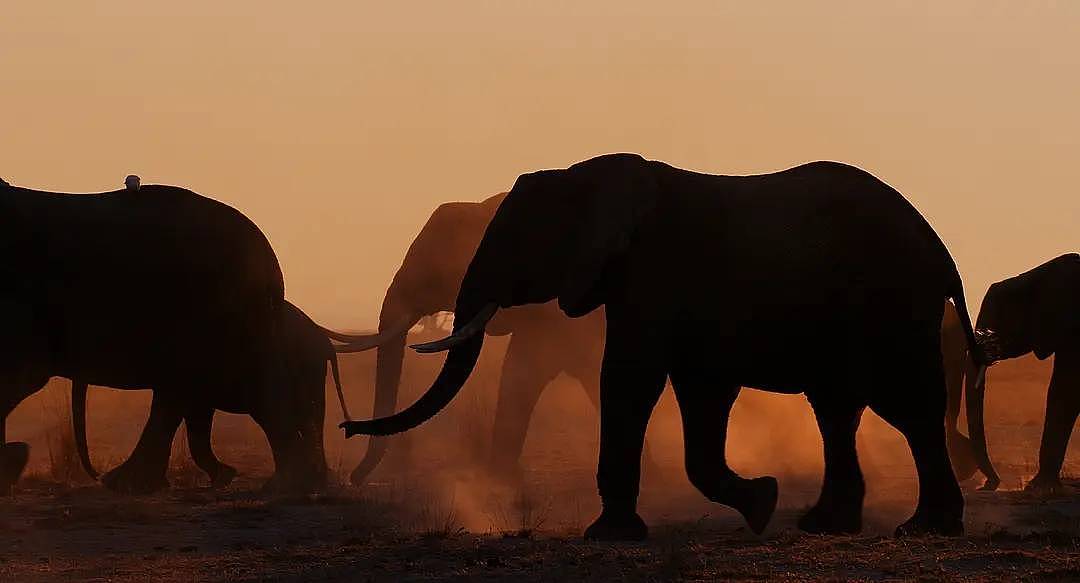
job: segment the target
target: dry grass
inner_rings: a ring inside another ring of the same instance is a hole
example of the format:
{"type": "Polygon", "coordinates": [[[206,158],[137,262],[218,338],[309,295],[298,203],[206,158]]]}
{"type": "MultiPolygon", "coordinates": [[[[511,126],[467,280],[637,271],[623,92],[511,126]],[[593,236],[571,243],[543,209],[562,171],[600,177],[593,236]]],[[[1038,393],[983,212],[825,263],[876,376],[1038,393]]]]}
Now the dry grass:
{"type": "Polygon", "coordinates": [[[539,489],[525,485],[515,491],[503,492],[504,498],[494,500],[488,514],[491,525],[490,531],[500,533],[505,537],[532,538],[551,526],[550,522],[553,500],[550,496],[540,494],[539,489]]]}
{"type": "Polygon", "coordinates": [[[458,536],[466,532],[464,526],[460,523],[453,495],[448,499],[442,499],[434,495],[429,495],[419,501],[410,521],[412,525],[411,530],[418,533],[423,537],[443,539],[458,536]]]}

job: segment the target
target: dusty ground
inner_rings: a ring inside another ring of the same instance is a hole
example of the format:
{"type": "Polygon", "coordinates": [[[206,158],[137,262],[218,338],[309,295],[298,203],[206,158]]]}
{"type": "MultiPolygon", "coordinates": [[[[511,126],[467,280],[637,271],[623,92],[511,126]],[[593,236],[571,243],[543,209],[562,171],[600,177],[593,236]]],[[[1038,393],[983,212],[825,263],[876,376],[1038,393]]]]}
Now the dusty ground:
{"type": "MultiPolygon", "coordinates": [[[[799,512],[814,501],[821,474],[821,445],[805,399],[746,392],[736,407],[729,456],[734,467],[746,475],[774,474],[781,479],[781,508],[763,537],[751,535],[732,511],[707,502],[688,484],[682,471],[678,418],[669,394],[659,406],[648,436],[658,469],[644,478],[641,508],[654,533],[645,544],[586,544],[579,534],[599,509],[593,481],[597,433],[595,414],[575,384],[559,380],[540,403],[525,451],[526,488],[515,491],[487,483],[475,468],[487,449],[499,344],[481,362],[479,373],[447,413],[393,446],[386,462],[362,489],[337,485],[324,495],[299,499],[266,499],[256,493],[271,469],[265,440],[245,417],[219,414],[213,440],[219,456],[240,469],[243,476],[227,490],[209,490],[178,444],[171,477],[177,487],[155,496],[123,498],[80,479],[64,443],[66,381],[22,405],[12,417],[8,438],[29,441],[33,448],[30,471],[14,496],[0,499],[0,581],[100,580],[105,581],[423,580],[488,578],[525,580],[818,579],[977,580],[1029,579],[1074,580],[1080,577],[1080,490],[1054,500],[1034,500],[1015,490],[1033,473],[1049,364],[1028,360],[1000,365],[992,371],[988,412],[992,453],[1004,479],[1003,492],[968,494],[967,537],[894,540],[888,533],[913,510],[916,489],[911,458],[899,435],[868,413],[860,433],[860,452],[868,483],[866,533],[858,537],[808,537],[793,528],[799,512]]],[[[129,452],[145,418],[148,395],[96,389],[91,396],[91,449],[99,469],[114,466],[129,452]]],[[[372,359],[363,355],[343,361],[347,391],[355,413],[369,411],[372,359]]],[[[364,450],[361,439],[346,443],[335,430],[327,434],[328,459],[340,483],[364,450]]],[[[407,401],[434,376],[439,359],[413,359],[406,364],[407,401]]],[[[1065,471],[1080,476],[1080,448],[1072,446],[1065,471]]],[[[334,401],[329,401],[327,425],[332,428],[341,417],[334,401]]]]}

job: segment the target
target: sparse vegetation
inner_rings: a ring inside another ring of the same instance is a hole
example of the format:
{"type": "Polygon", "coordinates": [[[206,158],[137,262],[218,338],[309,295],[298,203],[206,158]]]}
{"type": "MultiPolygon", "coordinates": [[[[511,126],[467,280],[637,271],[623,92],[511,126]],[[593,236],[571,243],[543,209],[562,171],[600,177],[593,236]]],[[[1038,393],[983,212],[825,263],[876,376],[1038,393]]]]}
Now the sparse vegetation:
{"type": "Polygon", "coordinates": [[[452,496],[447,500],[443,500],[434,496],[429,496],[419,500],[413,519],[414,526],[412,530],[425,537],[434,538],[448,538],[458,536],[464,533],[465,529],[460,523],[452,496]]]}

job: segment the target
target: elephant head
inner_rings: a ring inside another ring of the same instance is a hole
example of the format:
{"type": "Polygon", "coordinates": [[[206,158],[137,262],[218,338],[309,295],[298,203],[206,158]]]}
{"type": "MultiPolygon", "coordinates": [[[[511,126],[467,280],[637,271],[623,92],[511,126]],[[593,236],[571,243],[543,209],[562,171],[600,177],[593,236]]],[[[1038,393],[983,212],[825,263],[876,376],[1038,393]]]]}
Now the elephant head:
{"type": "Polygon", "coordinates": [[[348,436],[359,434],[384,435],[408,430],[433,417],[452,400],[468,377],[479,355],[485,326],[498,308],[542,303],[557,299],[560,309],[572,318],[581,316],[606,303],[610,278],[618,277],[621,255],[631,244],[640,222],[657,203],[658,186],[654,163],[635,155],[617,154],[595,158],[561,170],[547,170],[521,176],[499,206],[485,232],[463,278],[454,308],[456,321],[451,337],[415,347],[420,352],[450,351],[447,360],[434,384],[417,402],[400,413],[375,420],[342,424],[348,436]]]}
{"type": "MultiPolygon", "coordinates": [[[[337,347],[338,352],[346,353],[377,349],[374,412],[375,417],[391,416],[395,411],[399,389],[407,333],[422,317],[454,309],[455,298],[469,262],[476,250],[484,231],[506,193],[501,193],[478,203],[456,202],[442,204],[433,213],[409,248],[385,295],[380,314],[378,333],[367,335],[340,334],[324,329],[328,336],[344,344],[337,347]]],[[[377,467],[387,451],[386,439],[371,438],[365,456],[351,474],[351,482],[358,485],[377,467]]]]}
{"type": "MultiPolygon", "coordinates": [[[[1040,359],[1048,358],[1066,341],[1080,333],[1080,313],[1075,306],[1076,298],[1080,290],[1080,254],[1071,253],[1060,256],[1022,274],[991,285],[984,299],[976,323],[976,335],[989,362],[1013,358],[1032,352],[1040,359]]],[[[967,408],[972,441],[977,459],[982,459],[989,465],[984,429],[985,373],[967,378],[967,408]]],[[[997,487],[997,477],[990,468],[985,488],[997,487]]]]}

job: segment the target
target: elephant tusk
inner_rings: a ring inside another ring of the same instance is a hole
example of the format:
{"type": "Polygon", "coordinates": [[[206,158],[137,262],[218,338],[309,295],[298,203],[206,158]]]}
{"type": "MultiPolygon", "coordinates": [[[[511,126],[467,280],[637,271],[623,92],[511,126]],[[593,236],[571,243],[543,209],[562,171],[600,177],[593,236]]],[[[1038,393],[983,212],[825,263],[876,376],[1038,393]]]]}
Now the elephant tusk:
{"type": "Polygon", "coordinates": [[[994,330],[985,328],[976,328],[974,331],[976,342],[981,348],[987,361],[986,364],[990,365],[1000,360],[1003,353],[1001,336],[994,330]]]}
{"type": "Polygon", "coordinates": [[[389,327],[377,333],[365,334],[349,334],[336,332],[325,328],[321,330],[331,339],[342,343],[334,347],[337,353],[352,353],[370,350],[406,333],[419,319],[411,315],[401,319],[389,327]]]}
{"type": "Polygon", "coordinates": [[[432,342],[410,345],[416,352],[425,354],[445,351],[463,343],[478,333],[483,333],[485,326],[499,308],[497,303],[488,303],[470,321],[449,336],[432,342]]]}

